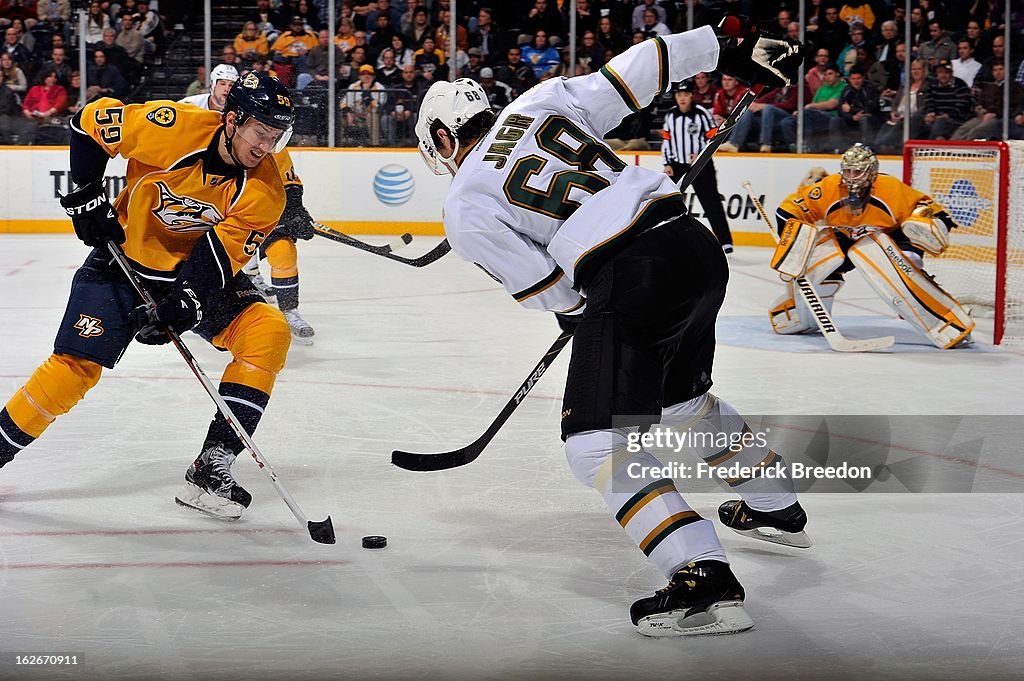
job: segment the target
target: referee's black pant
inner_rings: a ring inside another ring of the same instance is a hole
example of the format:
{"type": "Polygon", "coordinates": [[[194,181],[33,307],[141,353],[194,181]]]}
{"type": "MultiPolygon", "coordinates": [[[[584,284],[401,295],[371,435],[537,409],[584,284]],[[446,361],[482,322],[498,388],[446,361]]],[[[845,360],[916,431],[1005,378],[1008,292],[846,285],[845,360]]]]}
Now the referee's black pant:
{"type": "MultiPolygon", "coordinates": [[[[693,181],[692,187],[702,206],[705,218],[710,225],[715,235],[722,245],[731,245],[733,242],[717,183],[717,176],[713,161],[711,159],[693,181]]],[[[672,179],[678,184],[691,165],[673,162],[671,166],[673,173],[672,179]]]]}

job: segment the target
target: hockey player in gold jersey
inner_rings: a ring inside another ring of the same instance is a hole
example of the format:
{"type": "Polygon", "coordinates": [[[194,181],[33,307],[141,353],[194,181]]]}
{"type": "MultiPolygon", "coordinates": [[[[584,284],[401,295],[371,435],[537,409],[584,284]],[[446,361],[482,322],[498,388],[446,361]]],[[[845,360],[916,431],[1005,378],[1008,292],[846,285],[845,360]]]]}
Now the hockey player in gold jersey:
{"type": "MultiPolygon", "coordinates": [[[[283,148],[273,155],[286,191],[286,205],[276,230],[261,244],[258,257],[253,257],[242,269],[260,292],[268,299],[275,298],[277,305],[285,315],[295,340],[303,345],[311,345],[315,334],[314,329],[298,312],[299,298],[299,275],[298,271],[296,241],[310,239],[314,236],[313,221],[303,204],[303,185],[287,149],[283,148]],[[260,274],[258,262],[264,256],[271,266],[271,284],[267,285],[260,274]]],[[[222,111],[225,102],[212,92],[185,98],[179,101],[214,111],[222,111]]],[[[223,83],[236,81],[240,75],[234,67],[222,64],[213,69],[211,76],[211,88],[223,83]]]]}
{"type": "Polygon", "coordinates": [[[828,309],[844,282],[843,275],[856,267],[872,288],[902,317],[941,349],[969,344],[974,322],[964,308],[923,270],[923,254],[940,255],[948,245],[948,233],[957,226],[947,211],[926,195],[910,187],[894,177],[878,173],[878,159],[869,148],[857,142],[844,153],[840,172],[803,187],[783,201],[776,212],[781,241],[770,263],[787,283],[787,291],[772,304],[769,315],[776,334],[796,334],[816,330],[815,321],[801,299],[794,296],[793,279],[804,275],[816,287],[828,309]]]}
{"type": "MultiPolygon", "coordinates": [[[[64,317],[58,330],[53,353],[0,410],[0,466],[9,462],[59,416],[68,412],[99,380],[104,367],[113,368],[133,338],[144,344],[167,343],[165,327],[181,333],[190,329],[233,357],[223,372],[219,390],[249,433],[255,429],[266,407],[278,372],[283,368],[290,342],[289,328],[281,313],[267,304],[240,270],[274,229],[285,205],[285,191],[271,152],[287,143],[294,114],[287,91],[279,82],[261,74],[251,74],[231,87],[223,114],[165,101],[126,105],[108,97],[91,102],[72,120],[71,173],[77,189],[61,199],[79,238],[94,249],[76,273],[64,317]],[[118,242],[157,304],[144,305],[112,259],[106,245],[118,242]],[[102,181],[107,159],[117,153],[128,159],[126,187],[110,205],[102,181]]],[[[243,447],[219,413],[210,425],[200,453],[185,475],[186,485],[177,502],[218,517],[237,518],[252,499],[233,479],[229,468],[243,447]]]]}

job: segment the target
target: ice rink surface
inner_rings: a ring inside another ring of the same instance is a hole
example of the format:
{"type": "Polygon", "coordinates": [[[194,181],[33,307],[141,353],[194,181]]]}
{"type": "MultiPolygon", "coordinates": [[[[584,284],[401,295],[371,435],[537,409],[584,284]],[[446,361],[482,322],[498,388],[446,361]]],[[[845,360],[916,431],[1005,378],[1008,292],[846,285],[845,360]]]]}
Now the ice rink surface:
{"type": "MultiPolygon", "coordinates": [[[[205,434],[213,406],[173,348],[134,346],[79,406],[0,472],[0,652],[79,653],[78,667],[25,669],[3,658],[0,679],[480,679],[1019,679],[1024,677],[1024,494],[805,494],[814,548],[803,552],[745,539],[716,524],[757,626],[747,634],[710,638],[651,640],[637,635],[628,621],[628,605],[665,584],[591,491],[568,472],[557,433],[566,360],[560,359],[476,463],[444,473],[410,473],[390,466],[390,450],[439,451],[469,443],[480,434],[558,333],[552,317],[521,309],[478,269],[450,255],[423,270],[409,267],[319,239],[300,245],[303,314],[318,332],[315,347],[294,347],[255,440],[310,518],[334,517],[337,545],[314,545],[250,459],[240,458],[233,470],[255,498],[241,522],[226,524],[177,507],[172,499],[205,434]],[[368,533],[388,536],[388,549],[364,551],[359,539],[368,533]]],[[[766,268],[767,250],[741,247],[734,257],[730,293],[720,321],[715,392],[750,414],[1019,414],[1024,404],[1024,354],[985,346],[950,353],[933,350],[891,314],[855,274],[834,309],[841,330],[853,338],[896,332],[895,350],[866,356],[831,353],[821,338],[774,338],[764,312],[781,287],[766,268]]],[[[0,235],[0,401],[5,400],[49,353],[73,273],[87,252],[71,235],[0,235]]],[[[186,341],[216,381],[226,358],[189,333],[186,341]]],[[[723,492],[688,497],[706,518],[731,494],[723,492]]],[[[1024,488],[1019,450],[995,473],[1024,488]]],[[[437,240],[420,236],[404,252],[418,256],[437,240]]]]}

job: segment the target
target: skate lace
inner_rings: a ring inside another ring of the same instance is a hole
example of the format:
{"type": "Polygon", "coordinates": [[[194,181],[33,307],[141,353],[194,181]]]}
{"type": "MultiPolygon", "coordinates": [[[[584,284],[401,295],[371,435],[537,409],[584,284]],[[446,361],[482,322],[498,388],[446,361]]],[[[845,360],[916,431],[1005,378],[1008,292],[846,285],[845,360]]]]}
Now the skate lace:
{"type": "Polygon", "coordinates": [[[210,471],[219,481],[221,490],[229,488],[235,484],[230,468],[235,458],[235,454],[222,446],[216,446],[208,450],[206,459],[210,467],[210,471]]]}

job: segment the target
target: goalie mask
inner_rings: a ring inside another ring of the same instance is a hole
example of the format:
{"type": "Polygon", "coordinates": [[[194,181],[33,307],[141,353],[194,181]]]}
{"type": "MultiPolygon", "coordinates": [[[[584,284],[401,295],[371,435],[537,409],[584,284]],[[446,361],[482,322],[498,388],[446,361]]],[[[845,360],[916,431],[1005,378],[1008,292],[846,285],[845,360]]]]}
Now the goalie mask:
{"type": "Polygon", "coordinates": [[[858,210],[862,208],[866,202],[871,188],[878,175],[879,162],[873,151],[868,147],[860,143],[856,143],[843,154],[840,165],[843,184],[848,191],[850,204],[853,209],[858,210]]]}
{"type": "Polygon", "coordinates": [[[424,96],[415,128],[420,153],[428,167],[437,175],[443,175],[447,172],[454,176],[457,170],[455,159],[459,151],[458,131],[477,114],[490,109],[489,100],[481,85],[474,81],[466,78],[460,78],[452,82],[440,81],[433,83],[424,96]],[[447,130],[454,145],[452,152],[448,157],[442,155],[435,142],[434,133],[441,126],[447,130]]]}

